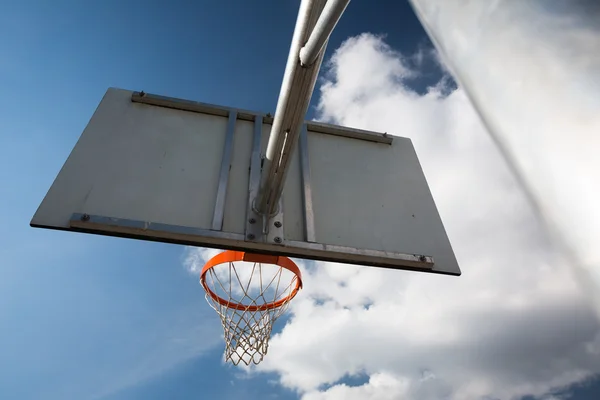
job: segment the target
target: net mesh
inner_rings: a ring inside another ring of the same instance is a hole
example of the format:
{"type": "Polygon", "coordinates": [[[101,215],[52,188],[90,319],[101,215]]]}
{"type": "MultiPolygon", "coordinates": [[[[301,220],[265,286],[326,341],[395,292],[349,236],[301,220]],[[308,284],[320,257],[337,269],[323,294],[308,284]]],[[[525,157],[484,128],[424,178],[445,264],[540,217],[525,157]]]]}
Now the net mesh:
{"type": "Polygon", "coordinates": [[[225,344],[225,360],[237,365],[242,362],[247,365],[260,363],[267,353],[269,340],[274,322],[287,310],[292,291],[296,286],[298,277],[290,271],[278,265],[255,262],[235,261],[217,265],[207,271],[205,279],[206,287],[220,298],[226,300],[225,304],[212,297],[207,291],[206,300],[219,316],[223,325],[225,344]]]}

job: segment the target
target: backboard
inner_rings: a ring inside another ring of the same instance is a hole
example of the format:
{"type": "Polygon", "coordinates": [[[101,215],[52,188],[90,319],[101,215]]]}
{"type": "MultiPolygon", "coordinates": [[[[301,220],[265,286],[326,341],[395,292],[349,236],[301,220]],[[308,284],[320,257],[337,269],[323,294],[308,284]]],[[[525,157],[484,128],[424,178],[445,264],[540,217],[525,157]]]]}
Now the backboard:
{"type": "Polygon", "coordinates": [[[288,171],[280,206],[275,214],[269,217],[264,231],[252,204],[260,176],[261,164],[273,118],[259,113],[112,88],[105,95],[31,221],[31,226],[141,239],[318,260],[456,275],[460,275],[460,270],[411,141],[406,138],[313,122],[305,122],[288,171]]]}

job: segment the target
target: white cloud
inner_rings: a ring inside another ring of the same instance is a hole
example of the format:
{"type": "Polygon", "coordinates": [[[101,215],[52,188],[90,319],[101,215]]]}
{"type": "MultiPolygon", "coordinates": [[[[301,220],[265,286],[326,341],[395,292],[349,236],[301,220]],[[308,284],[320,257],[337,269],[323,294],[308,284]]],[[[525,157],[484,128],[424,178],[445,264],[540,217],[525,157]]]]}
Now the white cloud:
{"type": "Polygon", "coordinates": [[[600,27],[597,23],[600,9],[585,2],[580,4],[555,2],[481,2],[413,0],[412,3],[459,77],[485,119],[496,141],[500,143],[533,200],[555,242],[568,252],[575,271],[581,274],[581,281],[595,299],[600,314],[600,249],[597,245],[600,234],[600,213],[595,212],[600,201],[598,183],[600,140],[600,53],[596,51],[600,46],[600,27]]]}
{"type": "Polygon", "coordinates": [[[372,375],[368,383],[358,387],[351,387],[344,385],[337,385],[324,392],[313,392],[304,396],[304,400],[344,400],[354,398],[368,400],[393,400],[406,397],[409,387],[409,382],[385,373],[377,373],[372,375]]]}
{"type": "Polygon", "coordinates": [[[204,248],[192,247],[190,246],[185,249],[183,263],[185,268],[192,274],[199,276],[205,263],[210,259],[220,253],[223,250],[208,248],[204,248]]]}
{"type": "Polygon", "coordinates": [[[280,373],[280,383],[301,392],[306,400],[407,398],[412,399],[477,399],[487,396],[506,400],[526,395],[548,395],[554,389],[580,381],[600,371],[600,327],[587,297],[583,295],[564,259],[551,246],[462,90],[449,92],[444,80],[422,97],[406,87],[406,80],[418,75],[409,69],[403,57],[385,45],[382,39],[368,34],[347,40],[328,64],[329,74],[321,86],[319,109],[321,119],[342,125],[387,132],[412,138],[464,275],[458,278],[325,263],[303,264],[304,290],[292,303],[290,320],[279,334],[272,338],[269,353],[258,369],[280,373]],[[352,388],[339,382],[347,375],[368,374],[369,382],[352,388]]]}

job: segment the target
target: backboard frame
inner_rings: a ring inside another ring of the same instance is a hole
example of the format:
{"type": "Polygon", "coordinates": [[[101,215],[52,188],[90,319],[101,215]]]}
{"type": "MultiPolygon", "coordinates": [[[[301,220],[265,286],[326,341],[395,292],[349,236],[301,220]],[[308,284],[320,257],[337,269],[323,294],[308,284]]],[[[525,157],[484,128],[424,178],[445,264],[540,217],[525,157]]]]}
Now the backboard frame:
{"type": "MultiPolygon", "coordinates": [[[[454,275],[460,275],[460,270],[434,205],[435,216],[439,221],[439,226],[432,227],[438,235],[440,227],[448,244],[444,251],[445,265],[436,264],[435,254],[409,253],[318,242],[319,238],[315,233],[315,217],[313,207],[311,176],[308,148],[308,132],[335,136],[391,146],[401,140],[400,146],[410,147],[409,152],[415,152],[410,140],[382,133],[378,133],[309,121],[305,122],[299,138],[298,154],[301,178],[304,235],[303,240],[286,239],[284,234],[283,201],[277,214],[269,217],[267,226],[271,227],[268,232],[257,232],[255,227],[262,225],[249,223],[260,216],[252,214],[251,200],[247,203],[245,233],[223,231],[224,204],[227,197],[228,178],[231,167],[231,140],[236,121],[254,121],[253,145],[249,176],[248,199],[253,199],[252,191],[256,190],[260,172],[262,134],[264,124],[272,123],[272,117],[260,113],[197,102],[110,88],[98,109],[111,93],[127,94],[132,104],[136,104],[218,116],[228,118],[227,130],[219,174],[219,183],[212,222],[210,229],[162,223],[158,221],[132,219],[86,212],[85,207],[73,211],[65,223],[48,222],[48,208],[44,209],[44,203],[61,201],[56,192],[51,189],[29,225],[36,227],[197,246],[243,251],[251,251],[256,253],[352,264],[454,275]]],[[[426,182],[418,161],[416,167],[411,159],[413,169],[418,167],[419,178],[426,182]]],[[[68,160],[55,181],[54,186],[68,164],[68,160]]],[[[93,123],[94,116],[82,136],[93,123]]]]}

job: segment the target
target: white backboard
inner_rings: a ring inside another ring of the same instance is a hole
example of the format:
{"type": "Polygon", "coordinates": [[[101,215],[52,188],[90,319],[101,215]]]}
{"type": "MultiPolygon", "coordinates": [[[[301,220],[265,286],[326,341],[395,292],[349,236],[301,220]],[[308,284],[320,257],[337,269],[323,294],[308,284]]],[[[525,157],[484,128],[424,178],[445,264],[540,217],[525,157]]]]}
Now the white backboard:
{"type": "Polygon", "coordinates": [[[263,114],[112,88],[107,92],[31,221],[31,226],[75,231],[226,249],[242,250],[301,258],[457,275],[460,271],[411,141],[406,138],[311,122],[305,124],[288,173],[279,214],[269,219],[269,231],[263,234],[251,205],[272,120],[263,114]]]}

